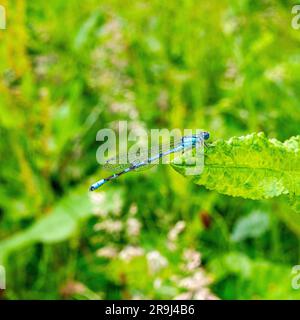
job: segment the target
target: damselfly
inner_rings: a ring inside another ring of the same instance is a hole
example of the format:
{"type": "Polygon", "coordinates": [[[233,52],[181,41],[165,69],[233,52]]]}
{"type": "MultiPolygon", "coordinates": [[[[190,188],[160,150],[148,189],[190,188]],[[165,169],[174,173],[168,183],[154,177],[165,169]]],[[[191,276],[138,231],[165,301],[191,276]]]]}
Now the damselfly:
{"type": "Polygon", "coordinates": [[[209,133],[204,131],[199,134],[188,136],[184,136],[180,138],[178,142],[174,143],[166,150],[159,148],[157,153],[153,156],[153,150],[151,150],[151,157],[148,151],[144,156],[140,154],[138,158],[125,164],[120,164],[122,158],[131,158],[127,154],[112,158],[105,163],[104,168],[113,171],[119,171],[106,178],[100,180],[96,182],[90,187],[90,191],[94,191],[106,183],[121,176],[122,175],[129,172],[148,168],[155,164],[160,159],[168,155],[189,150],[195,148],[197,148],[204,145],[205,140],[209,139],[209,133]]]}

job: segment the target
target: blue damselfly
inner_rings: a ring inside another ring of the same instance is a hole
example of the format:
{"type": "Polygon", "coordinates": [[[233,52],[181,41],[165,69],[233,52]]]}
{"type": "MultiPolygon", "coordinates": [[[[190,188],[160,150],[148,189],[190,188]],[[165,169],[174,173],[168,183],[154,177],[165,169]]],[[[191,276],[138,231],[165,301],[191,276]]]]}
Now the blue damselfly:
{"type": "Polygon", "coordinates": [[[156,153],[151,148],[151,157],[148,151],[144,156],[140,154],[138,158],[126,163],[122,163],[121,159],[125,158],[127,159],[129,158],[127,154],[112,158],[105,163],[104,168],[113,171],[120,171],[108,177],[100,180],[96,182],[90,187],[90,191],[94,191],[106,183],[110,181],[119,177],[124,174],[132,171],[136,171],[149,168],[157,163],[158,160],[165,156],[179,152],[183,152],[195,148],[197,148],[204,145],[205,140],[209,139],[209,133],[204,131],[199,134],[188,136],[184,136],[179,139],[179,141],[173,143],[167,150],[163,150],[163,148],[158,148],[156,153]]]}

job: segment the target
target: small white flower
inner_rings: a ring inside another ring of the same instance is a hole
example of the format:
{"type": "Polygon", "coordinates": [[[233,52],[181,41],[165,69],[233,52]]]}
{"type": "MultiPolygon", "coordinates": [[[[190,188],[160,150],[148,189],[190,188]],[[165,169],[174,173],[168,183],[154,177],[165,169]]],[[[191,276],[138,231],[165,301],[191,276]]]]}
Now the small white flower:
{"type": "Polygon", "coordinates": [[[202,270],[199,270],[193,275],[189,277],[184,278],[179,281],[179,287],[181,287],[194,292],[201,289],[210,283],[210,281],[208,277],[206,276],[202,270]]]}
{"type": "Polygon", "coordinates": [[[168,236],[168,240],[173,241],[173,242],[177,240],[178,235],[185,229],[186,223],[183,221],[178,221],[173,228],[169,231],[168,236]]]}
{"type": "Polygon", "coordinates": [[[159,289],[162,285],[162,280],[160,278],[156,278],[153,283],[153,285],[155,289],[159,289]]]}
{"type": "Polygon", "coordinates": [[[186,251],[185,249],[183,256],[186,263],[184,267],[185,270],[188,271],[192,271],[199,267],[201,263],[201,255],[200,253],[196,251],[191,249],[187,249],[186,251]]]}
{"type": "Polygon", "coordinates": [[[108,213],[106,209],[105,211],[103,208],[103,205],[106,199],[105,193],[101,192],[102,193],[89,193],[89,196],[91,200],[92,204],[92,209],[93,213],[97,216],[106,217],[108,213]]]}
{"type": "Polygon", "coordinates": [[[123,227],[122,224],[122,222],[118,220],[107,219],[102,222],[98,223],[94,226],[94,230],[96,231],[100,231],[103,230],[112,233],[117,233],[121,231],[123,227]]]}
{"type": "Polygon", "coordinates": [[[119,258],[122,260],[129,262],[132,258],[136,257],[141,256],[144,254],[144,250],[142,248],[138,247],[130,246],[131,245],[127,246],[119,253],[119,258]]]}
{"type": "Polygon", "coordinates": [[[106,218],[110,212],[115,216],[119,216],[121,212],[122,206],[123,203],[121,194],[118,192],[114,192],[113,194],[109,194],[102,192],[98,193],[90,193],[90,197],[92,205],[92,210],[94,214],[103,218],[106,218]]]}
{"type": "Polygon", "coordinates": [[[127,232],[129,236],[137,237],[140,233],[141,225],[140,221],[134,218],[129,218],[127,221],[127,232]]]}
{"type": "Polygon", "coordinates": [[[148,300],[151,299],[145,296],[140,293],[136,294],[134,294],[131,299],[132,300],[148,300]]]}
{"type": "Polygon", "coordinates": [[[174,297],[174,300],[191,300],[192,298],[192,292],[184,292],[186,293],[182,293],[174,297]]]}
{"type": "Polygon", "coordinates": [[[193,297],[194,300],[217,300],[218,298],[213,294],[211,292],[208,288],[201,288],[200,290],[196,291],[193,297]]]}
{"type": "Polygon", "coordinates": [[[102,248],[101,248],[97,250],[96,254],[98,257],[102,257],[111,259],[117,256],[118,252],[116,248],[111,246],[107,246],[102,248]]]}
{"type": "Polygon", "coordinates": [[[152,251],[148,253],[147,252],[147,256],[148,266],[151,273],[155,273],[159,271],[163,268],[165,268],[168,264],[168,260],[157,251],[152,251]]]}
{"type": "Polygon", "coordinates": [[[185,229],[186,223],[183,221],[178,221],[175,225],[169,232],[167,237],[168,239],[167,243],[167,247],[172,251],[176,250],[177,247],[176,242],[178,238],[178,235],[185,229]]]}
{"type": "Polygon", "coordinates": [[[101,192],[95,193],[95,192],[93,193],[89,193],[89,196],[93,204],[97,205],[101,205],[104,202],[105,198],[105,193],[101,192]]]}

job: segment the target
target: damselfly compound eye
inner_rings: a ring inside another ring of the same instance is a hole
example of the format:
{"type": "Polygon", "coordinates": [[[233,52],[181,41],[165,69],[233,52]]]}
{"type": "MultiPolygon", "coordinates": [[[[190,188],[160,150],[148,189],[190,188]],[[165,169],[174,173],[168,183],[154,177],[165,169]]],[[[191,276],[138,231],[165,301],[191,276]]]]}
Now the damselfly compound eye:
{"type": "Polygon", "coordinates": [[[206,140],[208,140],[210,136],[209,132],[203,132],[203,138],[206,140]]]}

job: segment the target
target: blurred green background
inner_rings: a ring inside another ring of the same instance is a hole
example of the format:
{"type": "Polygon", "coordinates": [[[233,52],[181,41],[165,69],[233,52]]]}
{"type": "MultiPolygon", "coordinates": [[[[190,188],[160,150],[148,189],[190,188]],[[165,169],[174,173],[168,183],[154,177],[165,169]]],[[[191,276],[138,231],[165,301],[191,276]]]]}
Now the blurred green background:
{"type": "Polygon", "coordinates": [[[0,126],[1,130],[0,219],[0,263],[6,267],[6,290],[0,291],[3,299],[214,299],[300,299],[300,291],[292,288],[292,266],[300,263],[300,218],[280,198],[266,201],[253,201],[220,195],[190,183],[168,166],[160,166],[145,172],[125,175],[92,194],[87,191],[90,184],[106,174],[96,162],[96,152],[99,144],[96,140],[96,132],[102,128],[114,128],[118,120],[127,120],[131,129],[170,128],[204,128],[211,132],[211,140],[261,131],[282,141],[299,133],[300,115],[300,31],[291,27],[291,9],[294,1],[264,0],[202,1],[190,0],[166,1],[88,0],[84,1],[0,0],[7,12],[7,30],[0,30],[0,126]]]}

